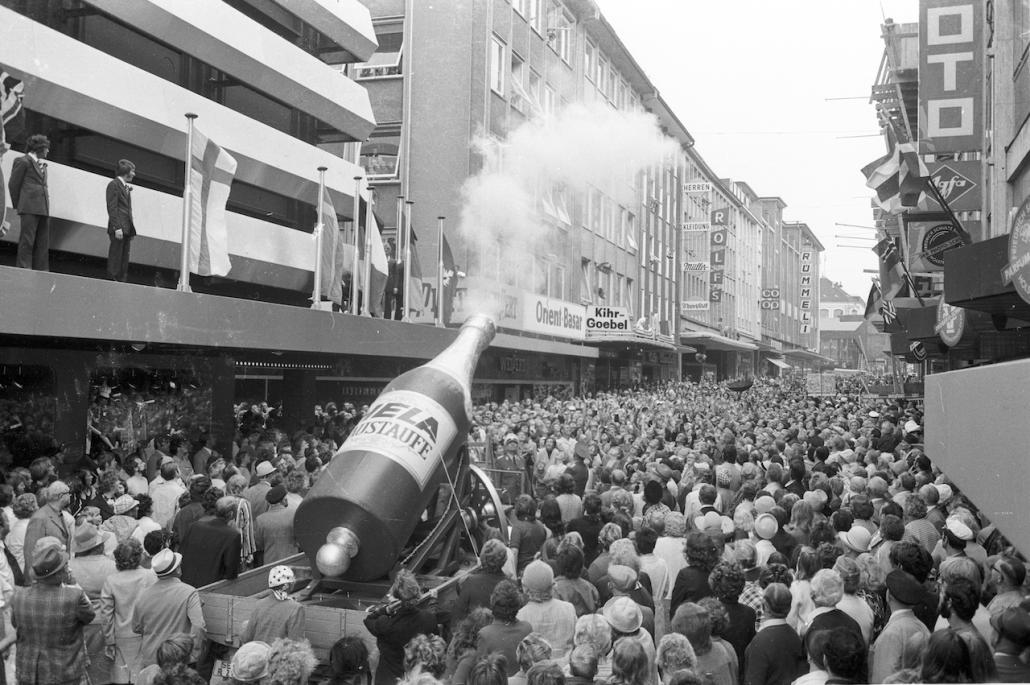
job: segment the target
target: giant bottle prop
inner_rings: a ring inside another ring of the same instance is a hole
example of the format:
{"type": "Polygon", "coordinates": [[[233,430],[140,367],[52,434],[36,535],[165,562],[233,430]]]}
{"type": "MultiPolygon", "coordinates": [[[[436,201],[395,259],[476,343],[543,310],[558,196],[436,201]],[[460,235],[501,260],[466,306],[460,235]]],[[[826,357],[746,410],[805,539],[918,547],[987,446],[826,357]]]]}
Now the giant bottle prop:
{"type": "Polygon", "coordinates": [[[471,382],[479,356],[496,334],[492,320],[485,316],[474,316],[463,325],[455,341],[431,361],[392,380],[373,403],[301,503],[295,517],[294,530],[300,546],[323,575],[361,581],[382,577],[392,568],[444,476],[444,465],[454,477],[458,452],[469,432],[471,409],[471,382]]]}

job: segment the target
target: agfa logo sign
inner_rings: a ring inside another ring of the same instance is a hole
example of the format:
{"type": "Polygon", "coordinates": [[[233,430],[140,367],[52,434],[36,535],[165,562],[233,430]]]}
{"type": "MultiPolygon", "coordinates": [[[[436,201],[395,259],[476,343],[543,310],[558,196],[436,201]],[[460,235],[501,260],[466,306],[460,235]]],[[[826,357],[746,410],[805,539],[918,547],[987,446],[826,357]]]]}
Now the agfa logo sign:
{"type": "Polygon", "coordinates": [[[953,205],[961,198],[977,187],[977,183],[946,164],[932,174],[932,180],[950,206],[953,205]]]}

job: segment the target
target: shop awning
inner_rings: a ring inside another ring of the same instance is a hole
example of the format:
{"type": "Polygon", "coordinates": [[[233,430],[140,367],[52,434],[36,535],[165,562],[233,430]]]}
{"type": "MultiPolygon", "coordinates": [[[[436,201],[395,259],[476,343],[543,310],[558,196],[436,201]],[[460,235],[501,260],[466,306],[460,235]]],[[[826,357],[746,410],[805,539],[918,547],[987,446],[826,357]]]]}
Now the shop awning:
{"type": "Polygon", "coordinates": [[[686,331],[681,333],[681,342],[685,344],[698,344],[705,345],[707,349],[726,351],[754,351],[758,349],[757,345],[747,342],[730,338],[711,332],[686,331]]]}
{"type": "Polygon", "coordinates": [[[835,364],[835,360],[831,358],[818,353],[803,349],[795,349],[791,350],[784,350],[783,354],[788,357],[792,357],[799,360],[821,364],[827,366],[831,366],[835,364]]]}
{"type": "Polygon", "coordinates": [[[769,358],[767,361],[775,366],[780,367],[778,368],[785,369],[792,368],[791,365],[780,359],[769,358]]]}

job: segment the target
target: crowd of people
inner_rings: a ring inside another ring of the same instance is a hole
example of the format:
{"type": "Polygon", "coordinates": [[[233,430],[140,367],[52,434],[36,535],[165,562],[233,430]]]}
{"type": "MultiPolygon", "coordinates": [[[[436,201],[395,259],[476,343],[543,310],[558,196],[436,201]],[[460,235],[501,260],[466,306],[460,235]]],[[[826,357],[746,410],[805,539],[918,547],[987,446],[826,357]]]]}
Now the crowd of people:
{"type": "Polygon", "coordinates": [[[160,434],[130,453],[107,449],[72,464],[56,453],[11,463],[0,486],[0,595],[4,610],[0,646],[10,678],[19,683],[292,683],[313,682],[427,685],[618,685],[1029,681],[1030,618],[1024,559],[922,449],[922,415],[917,401],[805,396],[803,377],[788,377],[758,380],[742,393],[708,379],[579,397],[482,404],[474,408],[469,452],[492,473],[505,509],[502,520],[483,521],[476,542],[467,541],[473,570],[459,580],[455,596],[430,603],[413,573],[397,571],[387,600],[366,614],[368,636],[342,635],[321,665],[304,637],[305,604],[297,600],[295,570],[282,562],[298,552],[292,522],[299,503],[366,408],[345,403],[316,406],[307,425],[289,435],[274,427],[262,406],[243,407],[231,454],[219,454],[211,437],[160,434]],[[208,641],[199,587],[268,564],[268,585],[232,649],[208,641]]]}

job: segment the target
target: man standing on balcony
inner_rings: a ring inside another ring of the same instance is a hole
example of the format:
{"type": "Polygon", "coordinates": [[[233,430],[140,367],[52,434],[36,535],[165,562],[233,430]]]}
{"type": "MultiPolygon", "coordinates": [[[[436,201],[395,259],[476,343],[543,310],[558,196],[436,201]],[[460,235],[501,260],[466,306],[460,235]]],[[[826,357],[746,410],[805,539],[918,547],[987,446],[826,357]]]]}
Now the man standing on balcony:
{"type": "Polygon", "coordinates": [[[107,229],[110,241],[107,268],[109,279],[124,283],[127,279],[131,240],[136,234],[132,215],[131,188],[129,184],[135,176],[135,166],[133,162],[123,159],[117,162],[116,177],[108,185],[106,191],[106,203],[109,220],[107,229]]]}
{"type": "Polygon", "coordinates": [[[17,267],[49,272],[49,243],[50,239],[48,186],[46,158],[51,144],[45,135],[36,134],[29,137],[26,144],[27,153],[13,162],[10,180],[8,185],[12,204],[20,216],[20,234],[16,262],[17,267]]]}

